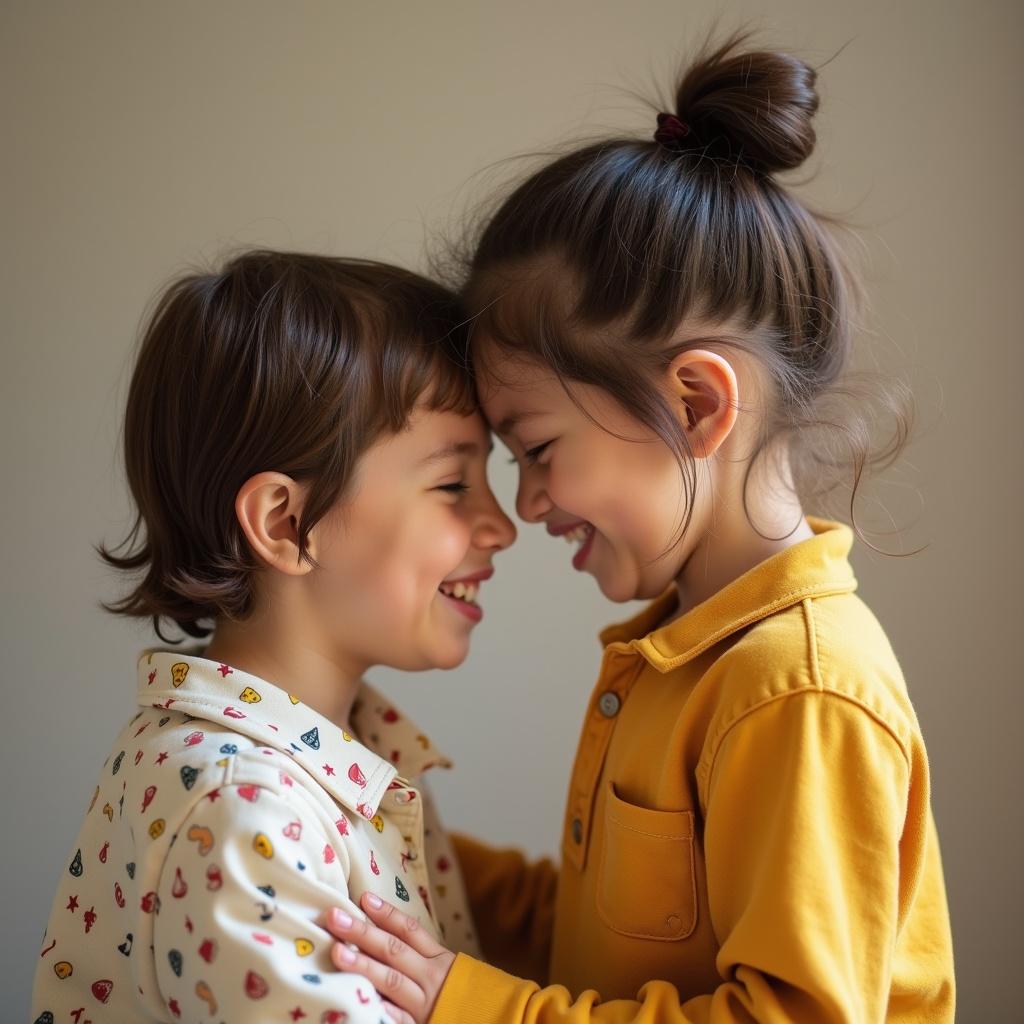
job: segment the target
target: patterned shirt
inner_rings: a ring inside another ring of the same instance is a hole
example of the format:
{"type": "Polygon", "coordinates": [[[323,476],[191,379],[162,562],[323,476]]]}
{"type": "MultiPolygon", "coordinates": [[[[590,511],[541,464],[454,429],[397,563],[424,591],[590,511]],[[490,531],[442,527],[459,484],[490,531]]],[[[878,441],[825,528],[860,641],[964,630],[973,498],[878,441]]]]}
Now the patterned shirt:
{"type": "Polygon", "coordinates": [[[364,682],[353,710],[352,728],[363,742],[265,680],[191,654],[153,650],[139,659],[138,712],[121,732],[103,768],[53,903],[35,978],[32,1013],[37,1024],[148,1021],[232,1021],[387,1022],[380,998],[364,978],[337,971],[330,962],[331,936],[319,925],[325,911],[337,905],[362,918],[357,902],[365,890],[397,904],[453,949],[478,953],[455,854],[417,777],[431,767],[451,765],[421,732],[364,682]]]}

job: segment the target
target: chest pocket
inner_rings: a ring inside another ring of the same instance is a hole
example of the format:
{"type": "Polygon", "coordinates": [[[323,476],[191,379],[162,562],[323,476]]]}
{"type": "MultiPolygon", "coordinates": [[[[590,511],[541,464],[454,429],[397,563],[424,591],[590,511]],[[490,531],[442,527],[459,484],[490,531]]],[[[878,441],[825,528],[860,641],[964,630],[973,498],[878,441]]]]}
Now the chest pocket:
{"type": "Polygon", "coordinates": [[[597,878],[597,909],[602,919],[612,930],[625,936],[664,941],[675,941],[687,938],[696,927],[697,907],[694,868],[694,812],[653,810],[622,801],[609,780],[602,851],[597,878]]]}

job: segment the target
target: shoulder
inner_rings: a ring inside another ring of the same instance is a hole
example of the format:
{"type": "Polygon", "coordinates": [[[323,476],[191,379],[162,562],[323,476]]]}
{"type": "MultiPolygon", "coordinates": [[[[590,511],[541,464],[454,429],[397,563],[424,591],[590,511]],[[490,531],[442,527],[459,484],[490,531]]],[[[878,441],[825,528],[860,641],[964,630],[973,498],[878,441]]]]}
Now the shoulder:
{"type": "Polygon", "coordinates": [[[807,599],[755,623],[740,635],[715,659],[702,682],[713,688],[715,704],[710,739],[718,738],[761,706],[803,695],[816,694],[831,703],[840,702],[853,714],[868,714],[887,730],[907,754],[919,729],[897,658],[882,627],[865,603],[854,592],[807,599]]]}
{"type": "MultiPolygon", "coordinates": [[[[125,814],[134,818],[135,829],[159,839],[165,830],[171,839],[183,822],[198,811],[218,805],[218,814],[233,809],[236,816],[251,817],[271,802],[302,809],[326,831],[336,814],[333,803],[316,780],[283,751],[262,744],[224,724],[190,716],[170,709],[145,708],[122,734],[122,748],[113,755],[124,762],[125,814]],[[231,792],[233,801],[221,803],[221,796],[231,792]]],[[[153,853],[167,852],[168,847],[154,842],[153,853]]]]}

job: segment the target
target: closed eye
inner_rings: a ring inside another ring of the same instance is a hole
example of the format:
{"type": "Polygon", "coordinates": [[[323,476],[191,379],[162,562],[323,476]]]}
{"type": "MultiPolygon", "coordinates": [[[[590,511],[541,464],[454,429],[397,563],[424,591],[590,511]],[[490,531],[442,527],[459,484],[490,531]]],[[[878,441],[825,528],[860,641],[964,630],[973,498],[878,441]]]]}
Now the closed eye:
{"type": "Polygon", "coordinates": [[[550,445],[553,442],[549,441],[528,449],[524,453],[524,458],[530,465],[534,465],[537,460],[550,445]]]}
{"type": "Polygon", "coordinates": [[[440,486],[435,489],[454,494],[463,494],[469,490],[469,485],[461,481],[440,486]]]}

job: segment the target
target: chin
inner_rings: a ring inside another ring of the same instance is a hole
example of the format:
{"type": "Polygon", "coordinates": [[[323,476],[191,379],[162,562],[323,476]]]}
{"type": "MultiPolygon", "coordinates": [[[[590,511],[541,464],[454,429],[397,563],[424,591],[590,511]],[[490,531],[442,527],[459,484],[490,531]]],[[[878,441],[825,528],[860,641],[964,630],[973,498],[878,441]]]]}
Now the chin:
{"type": "Polygon", "coordinates": [[[597,580],[599,588],[604,596],[611,601],[617,603],[624,603],[636,599],[637,595],[634,588],[627,586],[620,581],[616,580],[608,581],[598,578],[597,580]]]}
{"type": "Polygon", "coordinates": [[[454,647],[448,650],[441,652],[433,659],[433,663],[431,667],[442,670],[448,670],[456,668],[466,660],[469,652],[469,645],[466,644],[459,647],[454,647]]]}

